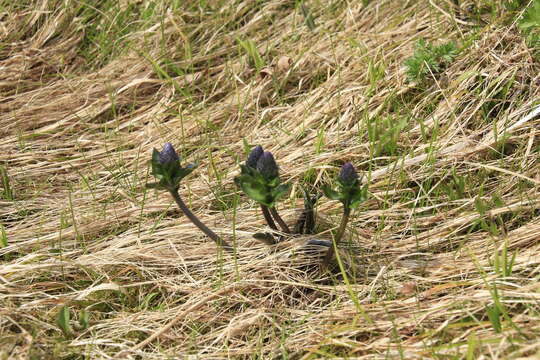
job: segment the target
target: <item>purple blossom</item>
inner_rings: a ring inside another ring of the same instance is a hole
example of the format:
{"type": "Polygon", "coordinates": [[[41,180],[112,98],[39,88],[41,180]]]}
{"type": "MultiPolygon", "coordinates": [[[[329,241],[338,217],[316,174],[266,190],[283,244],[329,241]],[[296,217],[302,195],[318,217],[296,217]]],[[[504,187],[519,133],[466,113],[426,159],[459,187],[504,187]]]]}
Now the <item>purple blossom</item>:
{"type": "Polygon", "coordinates": [[[340,181],[344,184],[354,184],[358,179],[358,175],[353,165],[349,162],[347,162],[342,166],[338,177],[340,181]]]}
{"type": "Polygon", "coordinates": [[[279,173],[278,167],[273,156],[271,152],[266,151],[260,156],[257,162],[257,166],[256,168],[261,174],[265,179],[270,180],[278,177],[279,173]]]}
{"type": "Polygon", "coordinates": [[[259,159],[263,154],[263,150],[262,146],[258,145],[256,147],[252,149],[245,164],[246,164],[247,167],[254,168],[254,170],[257,166],[257,163],[259,159]]]}
{"type": "Polygon", "coordinates": [[[171,162],[178,161],[180,160],[178,155],[172,144],[168,142],[164,144],[163,151],[159,152],[159,163],[161,164],[165,164],[171,162]]]}

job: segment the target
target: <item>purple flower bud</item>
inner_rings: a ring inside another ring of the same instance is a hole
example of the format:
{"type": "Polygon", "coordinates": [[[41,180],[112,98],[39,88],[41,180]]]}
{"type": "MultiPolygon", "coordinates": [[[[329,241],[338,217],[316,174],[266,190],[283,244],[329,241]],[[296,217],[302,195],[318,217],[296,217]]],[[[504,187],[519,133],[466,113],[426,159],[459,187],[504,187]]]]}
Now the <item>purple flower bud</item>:
{"type": "Polygon", "coordinates": [[[349,162],[347,162],[342,166],[338,177],[340,181],[344,184],[354,184],[358,179],[358,175],[353,165],[349,162]]]}
{"type": "Polygon", "coordinates": [[[258,145],[256,147],[252,149],[245,164],[247,167],[254,168],[254,169],[257,167],[257,163],[259,159],[263,154],[263,150],[262,146],[258,145]]]}
{"type": "Polygon", "coordinates": [[[265,179],[270,180],[278,177],[279,173],[278,167],[273,156],[271,152],[265,151],[260,157],[257,162],[257,166],[256,168],[261,174],[265,179]]]}
{"type": "Polygon", "coordinates": [[[159,153],[159,160],[160,164],[163,164],[175,161],[179,161],[180,160],[178,155],[173,146],[171,143],[167,142],[164,146],[162,151],[160,152],[159,153]]]}

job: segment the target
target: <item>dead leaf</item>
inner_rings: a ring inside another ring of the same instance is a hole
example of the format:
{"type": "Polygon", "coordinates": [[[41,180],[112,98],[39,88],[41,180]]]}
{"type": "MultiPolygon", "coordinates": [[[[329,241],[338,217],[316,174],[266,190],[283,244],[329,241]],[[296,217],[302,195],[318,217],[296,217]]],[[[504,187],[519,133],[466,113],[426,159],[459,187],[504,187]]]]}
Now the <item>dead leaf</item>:
{"type": "Polygon", "coordinates": [[[264,79],[264,78],[269,77],[273,75],[273,70],[269,67],[264,67],[266,68],[262,68],[259,73],[260,77],[264,79]]]}
{"type": "Polygon", "coordinates": [[[278,61],[276,66],[277,70],[281,72],[285,72],[289,70],[289,69],[292,64],[292,60],[290,57],[286,56],[281,56],[278,61]]]}
{"type": "Polygon", "coordinates": [[[406,282],[405,284],[404,282],[398,293],[404,296],[410,296],[416,293],[416,283],[414,282],[406,282]]]}
{"type": "Polygon", "coordinates": [[[471,282],[462,281],[458,281],[456,282],[446,283],[438,285],[435,286],[422,293],[423,298],[424,297],[429,297],[442,292],[446,292],[449,288],[450,289],[458,287],[465,287],[473,285],[473,283],[471,282]]]}

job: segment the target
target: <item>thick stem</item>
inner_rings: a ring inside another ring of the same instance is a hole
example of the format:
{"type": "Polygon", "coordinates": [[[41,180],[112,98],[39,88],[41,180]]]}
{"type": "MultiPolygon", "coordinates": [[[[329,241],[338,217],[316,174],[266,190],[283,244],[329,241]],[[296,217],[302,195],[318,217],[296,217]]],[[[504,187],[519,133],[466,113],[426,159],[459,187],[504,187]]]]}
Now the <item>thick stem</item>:
{"type": "Polygon", "coordinates": [[[282,231],[286,233],[290,233],[290,229],[280,216],[275,208],[276,207],[273,207],[269,209],[271,214],[276,221],[279,225],[281,227],[282,231]]]}
{"type": "Polygon", "coordinates": [[[222,247],[225,250],[229,252],[234,252],[233,248],[224,240],[216,234],[199,220],[191,211],[186,205],[183,201],[179,194],[177,189],[169,191],[177,204],[181,210],[188,218],[191,222],[199,228],[202,232],[213,240],[217,245],[222,247]]]}
{"type": "Polygon", "coordinates": [[[334,255],[335,249],[339,243],[345,231],[349,218],[351,211],[350,207],[346,206],[343,213],[340,226],[336,235],[333,243],[328,250],[324,259],[322,263],[323,268],[326,268],[332,259],[334,255]]]}
{"type": "Polygon", "coordinates": [[[268,208],[266,205],[261,204],[260,206],[264,217],[266,221],[270,228],[274,229],[272,230],[277,230],[277,228],[268,208]]]}

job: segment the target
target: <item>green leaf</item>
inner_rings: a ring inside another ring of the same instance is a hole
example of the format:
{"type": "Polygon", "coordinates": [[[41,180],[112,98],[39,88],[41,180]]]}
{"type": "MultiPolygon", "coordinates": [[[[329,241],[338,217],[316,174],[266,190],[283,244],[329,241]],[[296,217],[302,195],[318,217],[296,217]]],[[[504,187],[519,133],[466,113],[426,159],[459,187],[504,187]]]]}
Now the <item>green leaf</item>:
{"type": "Polygon", "coordinates": [[[154,148],[152,154],[151,164],[152,166],[152,174],[159,179],[163,178],[164,171],[163,164],[160,163],[159,158],[159,151],[154,148]]]}
{"type": "Polygon", "coordinates": [[[189,175],[192,172],[198,167],[198,164],[190,164],[186,167],[181,167],[178,165],[177,167],[173,167],[171,171],[172,173],[172,177],[171,175],[173,186],[177,186],[180,181],[185,177],[189,175]]]}
{"type": "Polygon", "coordinates": [[[342,194],[339,192],[334,190],[329,186],[323,186],[322,189],[325,196],[332,200],[342,200],[342,194]]]}
{"type": "Polygon", "coordinates": [[[349,199],[350,202],[349,206],[354,209],[358,207],[362,202],[366,201],[367,197],[367,185],[363,186],[365,187],[360,188],[356,188],[350,195],[349,199]]]}
{"type": "Polygon", "coordinates": [[[81,329],[82,330],[86,330],[89,326],[89,312],[85,309],[81,309],[79,315],[79,322],[81,329]]]}
{"type": "Polygon", "coordinates": [[[251,181],[241,181],[241,187],[245,194],[250,198],[258,202],[268,206],[272,203],[271,197],[267,189],[264,185],[257,182],[251,181]]]}
{"type": "Polygon", "coordinates": [[[6,234],[4,226],[0,224],[0,248],[7,247],[8,245],[7,234],[6,234]]]}
{"type": "Polygon", "coordinates": [[[236,38],[238,43],[244,50],[249,57],[258,72],[265,66],[266,66],[265,62],[261,56],[259,52],[257,47],[253,41],[249,39],[245,40],[239,39],[241,38],[236,38]]]}
{"type": "Polygon", "coordinates": [[[68,307],[64,305],[60,310],[57,316],[56,322],[59,327],[63,332],[66,338],[67,337],[71,337],[73,333],[69,323],[70,319],[70,312],[68,307]]]}
{"type": "Polygon", "coordinates": [[[502,314],[499,308],[495,303],[494,305],[490,306],[486,306],[485,310],[494,330],[495,330],[496,333],[500,333],[502,330],[501,320],[500,319],[502,314]]]}
{"type": "Polygon", "coordinates": [[[159,152],[158,150],[154,148],[152,154],[152,163],[159,164],[160,164],[159,159],[159,152]]]}
{"type": "Polygon", "coordinates": [[[251,176],[246,174],[242,174],[242,175],[235,177],[234,180],[235,184],[241,189],[242,189],[242,184],[245,183],[250,183],[255,182],[253,183],[258,183],[258,182],[255,178],[251,176]]]}
{"type": "Polygon", "coordinates": [[[344,189],[356,187],[359,185],[359,180],[357,179],[350,183],[344,182],[338,177],[336,180],[339,186],[340,187],[344,189]]]}
{"type": "Polygon", "coordinates": [[[272,202],[276,202],[278,199],[282,197],[289,192],[290,186],[289,184],[282,184],[276,187],[271,190],[271,193],[273,200],[272,202]]]}
{"type": "Polygon", "coordinates": [[[261,177],[262,181],[268,185],[270,187],[275,187],[279,186],[280,182],[279,176],[268,180],[263,178],[261,174],[261,177]]]}
{"type": "Polygon", "coordinates": [[[243,164],[240,164],[241,171],[241,175],[246,175],[253,176],[253,169],[243,164]]]}
{"type": "Polygon", "coordinates": [[[523,16],[520,20],[518,25],[521,29],[527,31],[536,28],[540,28],[540,1],[533,1],[530,7],[528,7],[523,16]]]}
{"type": "Polygon", "coordinates": [[[305,22],[308,27],[311,31],[315,30],[316,26],[311,12],[308,7],[303,4],[305,3],[301,3],[300,7],[304,17],[305,18],[305,22]]]}

